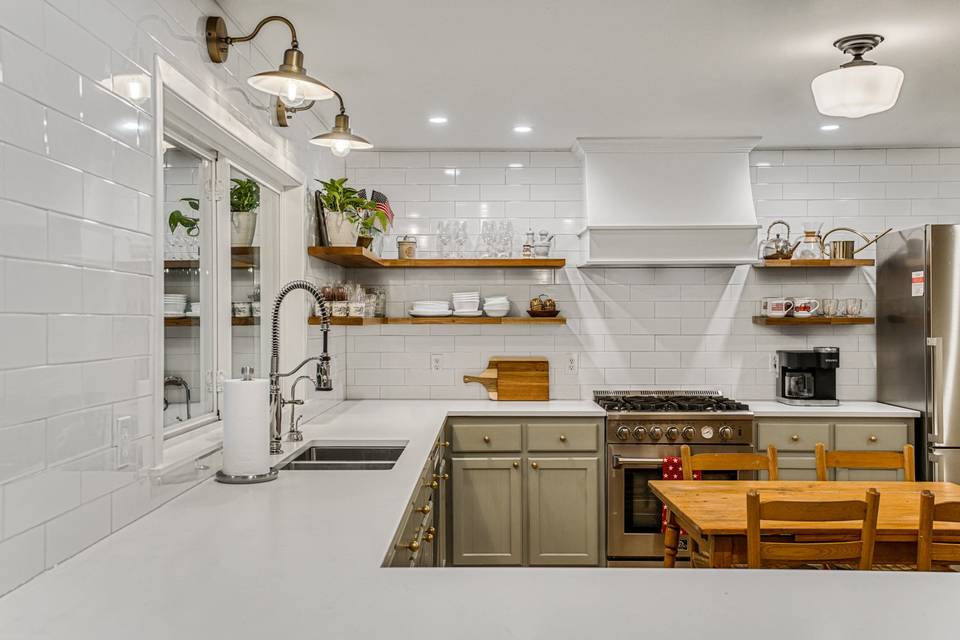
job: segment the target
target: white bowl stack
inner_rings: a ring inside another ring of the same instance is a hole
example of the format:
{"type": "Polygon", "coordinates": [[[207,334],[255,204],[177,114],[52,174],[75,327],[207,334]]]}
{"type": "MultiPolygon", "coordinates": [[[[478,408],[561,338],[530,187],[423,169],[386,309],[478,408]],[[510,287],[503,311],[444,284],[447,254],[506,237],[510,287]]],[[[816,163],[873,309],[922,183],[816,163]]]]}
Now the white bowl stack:
{"type": "Polygon", "coordinates": [[[183,316],[186,308],[187,298],[185,294],[164,294],[164,316],[183,316]]]}
{"type": "Polygon", "coordinates": [[[479,292],[465,292],[461,293],[453,293],[453,298],[454,316],[472,317],[480,316],[483,312],[480,309],[480,296],[479,292]]]}
{"type": "Polygon", "coordinates": [[[503,317],[509,314],[510,302],[506,296],[495,296],[485,298],[483,309],[486,314],[491,317],[503,317]]]}
{"type": "Polygon", "coordinates": [[[413,305],[409,311],[409,315],[416,317],[443,317],[451,315],[450,303],[447,301],[428,301],[414,301],[413,305]]]}

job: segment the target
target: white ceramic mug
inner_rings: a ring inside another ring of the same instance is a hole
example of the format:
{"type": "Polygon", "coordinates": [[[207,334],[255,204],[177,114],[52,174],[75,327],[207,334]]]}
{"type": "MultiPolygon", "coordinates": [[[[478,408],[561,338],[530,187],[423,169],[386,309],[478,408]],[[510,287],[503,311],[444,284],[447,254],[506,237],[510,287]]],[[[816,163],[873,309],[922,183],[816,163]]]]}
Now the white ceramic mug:
{"type": "Polygon", "coordinates": [[[770,317],[779,318],[785,317],[793,308],[794,304],[792,300],[788,298],[771,298],[767,300],[767,313],[770,317]]]}
{"type": "Polygon", "coordinates": [[[814,316],[819,309],[821,305],[820,301],[814,298],[796,298],[793,309],[794,317],[807,318],[814,316]]]}

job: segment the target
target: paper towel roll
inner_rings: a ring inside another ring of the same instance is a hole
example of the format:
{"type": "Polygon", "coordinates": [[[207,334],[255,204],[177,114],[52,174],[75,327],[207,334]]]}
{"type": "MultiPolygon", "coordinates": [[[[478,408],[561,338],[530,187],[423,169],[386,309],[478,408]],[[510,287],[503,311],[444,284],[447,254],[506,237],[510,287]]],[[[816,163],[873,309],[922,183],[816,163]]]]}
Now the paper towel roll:
{"type": "Polygon", "coordinates": [[[223,382],[223,473],[233,475],[251,475],[268,473],[270,467],[269,461],[270,429],[269,386],[268,380],[264,379],[242,380],[232,379],[223,382]]]}

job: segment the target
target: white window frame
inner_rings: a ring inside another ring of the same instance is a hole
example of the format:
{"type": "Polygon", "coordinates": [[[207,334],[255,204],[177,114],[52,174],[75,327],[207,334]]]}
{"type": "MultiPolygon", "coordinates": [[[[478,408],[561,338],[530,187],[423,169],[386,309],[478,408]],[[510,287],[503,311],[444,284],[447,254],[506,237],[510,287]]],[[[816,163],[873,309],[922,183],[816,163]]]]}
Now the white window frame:
{"type": "MultiPolygon", "coordinates": [[[[179,137],[187,137],[199,147],[218,150],[218,162],[230,162],[243,172],[279,194],[278,207],[272,232],[273,251],[266,252],[274,262],[273,292],[281,282],[303,277],[307,256],[303,248],[303,235],[307,187],[305,175],[288,156],[287,141],[277,134],[269,140],[237,118],[220,96],[200,87],[164,58],[156,55],[153,91],[157,117],[154,128],[155,188],[154,208],[155,212],[154,328],[151,344],[154,378],[154,446],[158,469],[167,467],[220,448],[223,437],[213,435],[223,424],[218,420],[166,435],[163,428],[163,324],[161,299],[163,294],[163,207],[162,200],[163,170],[162,164],[165,129],[173,129],[179,137]]],[[[306,345],[307,328],[301,313],[281,315],[282,336],[281,352],[289,353],[280,362],[303,355],[306,345]]],[[[262,296],[261,336],[269,345],[269,326],[272,297],[262,296]]],[[[229,313],[229,305],[222,303],[224,292],[220,290],[215,294],[218,318],[229,313]]],[[[223,347],[218,342],[217,349],[221,370],[229,371],[230,358],[223,360],[223,347]]],[[[229,233],[226,237],[226,256],[229,261],[229,233]]],[[[229,288],[229,278],[219,278],[218,289],[225,281],[229,288]]],[[[220,327],[219,336],[231,336],[220,327]]],[[[223,249],[218,254],[222,263],[223,249]]]]}

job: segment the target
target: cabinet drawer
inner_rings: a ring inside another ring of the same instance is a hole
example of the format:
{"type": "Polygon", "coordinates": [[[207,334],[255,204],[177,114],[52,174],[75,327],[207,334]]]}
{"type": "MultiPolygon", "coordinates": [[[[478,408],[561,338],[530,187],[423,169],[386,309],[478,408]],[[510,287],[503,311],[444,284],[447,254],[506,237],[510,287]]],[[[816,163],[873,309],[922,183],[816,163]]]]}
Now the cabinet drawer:
{"type": "Polygon", "coordinates": [[[455,424],[451,426],[452,436],[452,449],[456,452],[516,452],[521,450],[521,424],[490,424],[476,423],[474,424],[455,424]]]}
{"type": "Polygon", "coordinates": [[[908,441],[909,428],[905,423],[838,423],[835,429],[835,450],[885,450],[896,451],[901,450],[908,441]]]}
{"type": "MultiPolygon", "coordinates": [[[[778,478],[782,481],[816,481],[816,462],[813,456],[787,454],[787,455],[778,456],[778,478]]],[[[768,474],[762,470],[758,475],[760,480],[768,480],[768,474]]]]}
{"type": "Polygon", "coordinates": [[[543,423],[527,425],[527,434],[528,450],[533,451],[596,451],[598,446],[598,423],[570,422],[568,423],[543,423]]]}
{"type": "Polygon", "coordinates": [[[822,442],[829,447],[830,423],[826,422],[773,422],[761,421],[757,423],[758,437],[758,450],[762,451],[771,443],[779,450],[794,450],[813,451],[817,442],[822,442]]]}

